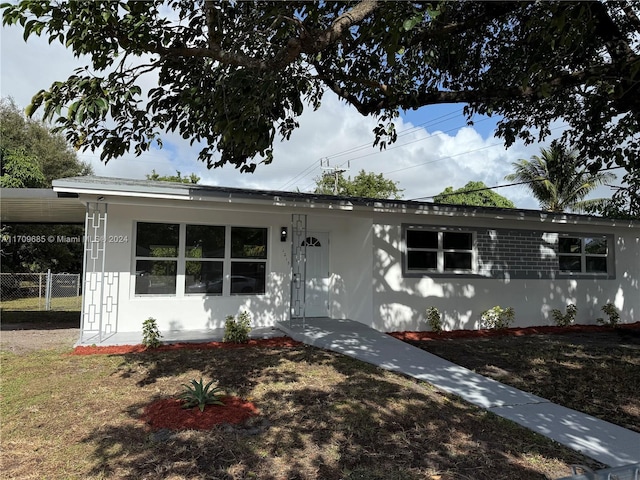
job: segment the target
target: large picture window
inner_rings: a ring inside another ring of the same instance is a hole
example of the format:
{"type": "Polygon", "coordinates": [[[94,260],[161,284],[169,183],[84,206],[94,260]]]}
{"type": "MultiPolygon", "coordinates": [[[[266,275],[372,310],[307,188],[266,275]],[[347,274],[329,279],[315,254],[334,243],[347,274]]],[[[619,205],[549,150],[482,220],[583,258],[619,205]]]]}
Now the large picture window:
{"type": "Polygon", "coordinates": [[[405,228],[406,253],[405,258],[405,268],[408,273],[471,273],[475,271],[474,232],[459,231],[433,230],[412,226],[405,228]]]}
{"type": "Polygon", "coordinates": [[[234,295],[265,294],[268,228],[264,228],[150,223],[136,223],[135,295],[177,295],[177,277],[184,278],[184,295],[234,295]]]}
{"type": "Polygon", "coordinates": [[[559,271],[567,273],[608,274],[608,254],[609,250],[606,236],[561,236],[558,240],[558,253],[559,271]]]}

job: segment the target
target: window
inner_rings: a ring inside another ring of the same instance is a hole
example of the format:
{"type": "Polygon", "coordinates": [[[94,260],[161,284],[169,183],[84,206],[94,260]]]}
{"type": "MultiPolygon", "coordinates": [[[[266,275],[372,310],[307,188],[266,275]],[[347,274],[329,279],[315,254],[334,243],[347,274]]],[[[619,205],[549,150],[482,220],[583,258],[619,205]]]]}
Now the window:
{"type": "Polygon", "coordinates": [[[608,274],[608,244],[606,236],[565,237],[563,236],[558,238],[558,251],[559,271],[568,273],[608,274]]]}
{"type": "Polygon", "coordinates": [[[136,236],[135,295],[154,294],[175,295],[176,291],[177,266],[179,241],[179,224],[137,223],[136,236]]]}
{"type": "Polygon", "coordinates": [[[405,235],[406,247],[405,264],[407,272],[466,273],[471,273],[475,271],[474,236],[472,232],[431,230],[411,226],[406,228],[405,235]]]}
{"type": "Polygon", "coordinates": [[[231,285],[230,294],[255,293],[265,293],[265,280],[267,249],[267,230],[263,228],[255,228],[231,227],[231,285]]]}
{"type": "Polygon", "coordinates": [[[185,293],[222,294],[225,248],[225,226],[186,225],[185,270],[185,293]]]}
{"type": "Polygon", "coordinates": [[[231,227],[207,225],[190,225],[150,223],[139,222],[136,226],[135,295],[176,295],[178,275],[184,279],[184,294],[224,295],[237,294],[265,294],[267,253],[267,236],[269,231],[265,228],[231,227]]]}

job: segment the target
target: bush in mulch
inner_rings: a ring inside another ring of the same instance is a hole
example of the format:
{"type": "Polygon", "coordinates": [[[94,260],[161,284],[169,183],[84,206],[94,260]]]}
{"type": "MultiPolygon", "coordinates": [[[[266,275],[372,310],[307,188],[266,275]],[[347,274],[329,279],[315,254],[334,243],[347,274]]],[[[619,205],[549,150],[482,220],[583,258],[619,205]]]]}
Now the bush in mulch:
{"type": "Polygon", "coordinates": [[[156,351],[185,350],[191,349],[196,350],[220,348],[228,349],[254,347],[270,348],[281,347],[295,347],[303,344],[294,340],[289,337],[275,337],[277,338],[259,339],[255,339],[243,344],[226,342],[187,343],[187,342],[168,344],[155,348],[149,349],[143,345],[95,346],[77,346],[70,354],[75,355],[112,354],[119,354],[136,353],[148,351],[156,351]]]}
{"type": "Polygon", "coordinates": [[[636,322],[631,324],[621,324],[617,327],[593,325],[575,325],[563,327],[555,326],[542,326],[515,328],[493,329],[467,330],[441,331],[440,333],[428,331],[415,331],[393,332],[388,334],[403,341],[420,341],[442,339],[505,336],[518,336],[542,334],[557,334],[570,333],[593,332],[615,331],[628,330],[640,330],[640,322],[636,322]]]}
{"type": "Polygon", "coordinates": [[[173,431],[188,430],[209,430],[217,425],[226,424],[240,424],[260,413],[253,403],[234,396],[224,396],[220,398],[224,405],[209,405],[202,411],[198,408],[183,409],[184,402],[175,398],[168,398],[156,400],[145,407],[140,418],[147,423],[152,432],[165,429],[173,431]]]}

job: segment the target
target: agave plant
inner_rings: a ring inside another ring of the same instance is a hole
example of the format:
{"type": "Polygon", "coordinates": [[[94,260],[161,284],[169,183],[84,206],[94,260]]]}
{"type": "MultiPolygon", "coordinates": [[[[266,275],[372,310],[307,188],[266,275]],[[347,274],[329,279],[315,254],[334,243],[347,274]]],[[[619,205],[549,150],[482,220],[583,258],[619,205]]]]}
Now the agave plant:
{"type": "Polygon", "coordinates": [[[185,402],[182,408],[191,408],[198,406],[201,412],[204,411],[205,405],[225,405],[220,399],[220,395],[221,387],[211,388],[214,382],[213,380],[205,385],[201,377],[200,381],[192,380],[190,385],[186,384],[183,384],[184,390],[178,397],[185,402]]]}

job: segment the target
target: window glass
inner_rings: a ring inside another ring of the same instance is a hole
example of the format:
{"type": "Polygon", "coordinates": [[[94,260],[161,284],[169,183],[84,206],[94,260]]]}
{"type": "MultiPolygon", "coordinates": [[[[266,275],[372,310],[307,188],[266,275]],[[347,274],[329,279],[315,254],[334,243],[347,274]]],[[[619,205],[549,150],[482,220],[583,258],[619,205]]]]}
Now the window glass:
{"type": "Polygon", "coordinates": [[[437,269],[437,251],[417,251],[407,251],[407,268],[410,270],[432,270],[437,269]]]}
{"type": "Polygon", "coordinates": [[[577,256],[559,256],[559,267],[560,271],[579,272],[581,271],[581,257],[577,256]]]}
{"type": "Polygon", "coordinates": [[[577,254],[581,253],[582,249],[582,245],[581,238],[560,237],[558,245],[559,251],[561,253],[573,253],[577,254]]]}
{"type": "Polygon", "coordinates": [[[585,248],[585,252],[589,254],[600,254],[607,255],[607,244],[606,237],[597,237],[595,238],[584,238],[585,248]]]}
{"type": "Polygon", "coordinates": [[[232,227],[231,232],[231,258],[256,258],[267,259],[267,229],[263,228],[232,227]]]}
{"type": "Polygon", "coordinates": [[[446,250],[452,249],[463,250],[472,250],[472,234],[467,232],[443,232],[443,248],[446,250]]]}
{"type": "Polygon", "coordinates": [[[231,262],[231,279],[230,294],[265,294],[265,284],[266,266],[265,262],[231,262]]]}
{"type": "Polygon", "coordinates": [[[186,257],[191,258],[223,258],[225,251],[225,226],[190,225],[186,225],[186,257]]]}
{"type": "Polygon", "coordinates": [[[472,270],[472,257],[471,253],[463,252],[444,252],[444,270],[472,270]]]}
{"type": "Polygon", "coordinates": [[[154,294],[175,295],[176,291],[176,279],[177,261],[137,260],[136,265],[135,294],[141,295],[148,294],[154,294]]]}
{"type": "Polygon", "coordinates": [[[223,262],[213,261],[187,261],[185,269],[185,294],[222,294],[223,278],[223,262]]]}
{"type": "Polygon", "coordinates": [[[592,257],[586,256],[586,272],[593,273],[607,273],[607,261],[606,257],[592,257]]]}
{"type": "Polygon", "coordinates": [[[178,257],[179,228],[179,224],[143,223],[138,223],[136,231],[136,255],[142,257],[178,257]]]}
{"type": "Polygon", "coordinates": [[[407,230],[406,233],[407,248],[423,248],[438,249],[438,232],[434,231],[412,230],[407,230]]]}

